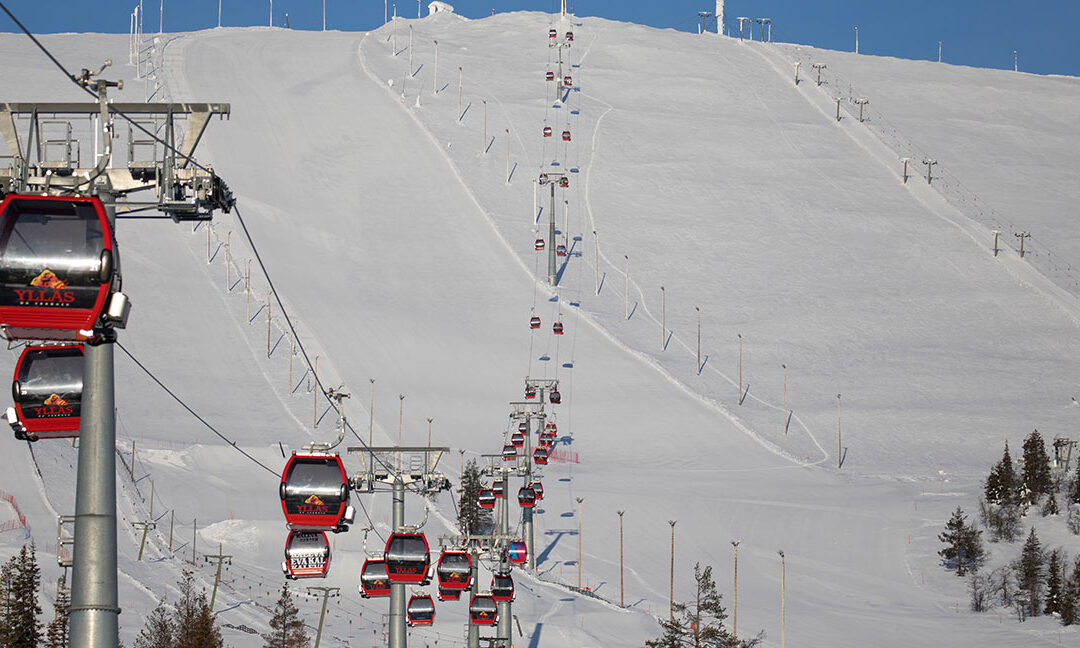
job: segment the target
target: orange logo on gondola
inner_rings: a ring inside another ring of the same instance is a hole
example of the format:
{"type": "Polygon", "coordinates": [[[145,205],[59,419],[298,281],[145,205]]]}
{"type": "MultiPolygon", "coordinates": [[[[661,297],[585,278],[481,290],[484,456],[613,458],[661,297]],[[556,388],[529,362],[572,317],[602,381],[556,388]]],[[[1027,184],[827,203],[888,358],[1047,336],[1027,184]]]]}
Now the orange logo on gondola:
{"type": "Polygon", "coordinates": [[[15,288],[14,292],[19,303],[23,305],[56,307],[54,306],[67,306],[74,302],[76,297],[75,292],[68,288],[67,282],[61,279],[50,269],[45,269],[30,281],[30,288],[24,289],[15,288]]]}
{"type": "Polygon", "coordinates": [[[67,401],[65,400],[57,394],[53,393],[44,401],[44,405],[53,405],[60,406],[67,405],[67,401]]]}
{"type": "Polygon", "coordinates": [[[30,286],[37,287],[54,289],[59,290],[67,288],[66,282],[62,280],[54,273],[50,269],[45,269],[30,282],[30,286]]]}
{"type": "Polygon", "coordinates": [[[57,394],[53,393],[43,402],[42,406],[32,407],[35,418],[69,417],[74,415],[74,407],[68,404],[68,402],[57,394]]]}
{"type": "Polygon", "coordinates": [[[298,512],[302,514],[325,514],[329,513],[329,507],[316,495],[312,493],[304,502],[298,506],[298,512]]]}

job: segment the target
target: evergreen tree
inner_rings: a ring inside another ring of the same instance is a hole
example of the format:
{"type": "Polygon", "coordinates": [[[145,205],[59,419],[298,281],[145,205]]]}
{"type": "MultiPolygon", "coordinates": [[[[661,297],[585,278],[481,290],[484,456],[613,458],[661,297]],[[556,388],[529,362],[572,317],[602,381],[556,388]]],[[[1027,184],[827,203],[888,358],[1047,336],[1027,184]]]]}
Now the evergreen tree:
{"type": "Polygon", "coordinates": [[[1059,612],[1062,622],[1066,625],[1071,625],[1080,621],[1080,556],[1078,556],[1075,563],[1071,574],[1063,585],[1063,590],[1061,602],[1059,608],[1059,612]]]}
{"type": "Polygon", "coordinates": [[[189,571],[184,571],[179,585],[180,595],[174,610],[173,621],[176,631],[173,648],[222,648],[223,644],[219,629],[215,625],[214,619],[204,592],[196,592],[193,574],[189,571]]]}
{"type": "Polygon", "coordinates": [[[1078,457],[1076,474],[1073,479],[1069,495],[1069,502],[1071,503],[1080,504],[1080,457],[1078,457]]]}
{"type": "Polygon", "coordinates": [[[262,635],[264,642],[264,648],[307,648],[310,642],[298,609],[294,602],[288,583],[283,586],[269,623],[272,632],[262,635]]]}
{"type": "Polygon", "coordinates": [[[987,479],[985,490],[985,498],[988,503],[995,504],[1012,504],[1016,502],[1019,486],[1009,451],[1008,444],[1006,441],[1002,459],[992,470],[987,479]]]}
{"type": "Polygon", "coordinates": [[[179,632],[168,609],[167,609],[163,600],[150,614],[147,618],[144,626],[134,643],[134,648],[173,648],[177,643],[179,632]]]}
{"type": "Polygon", "coordinates": [[[7,648],[36,648],[42,637],[42,626],[37,616],[42,612],[38,598],[40,587],[40,570],[36,560],[36,552],[33,542],[29,546],[23,545],[18,555],[12,557],[0,572],[0,583],[3,587],[3,605],[2,614],[3,620],[0,624],[0,646],[7,648]]]}
{"type": "Polygon", "coordinates": [[[491,524],[491,516],[489,512],[479,506],[479,494],[482,487],[480,471],[475,460],[470,460],[466,466],[465,471],[462,476],[458,512],[459,526],[465,534],[480,534],[491,524]]]}
{"type": "Polygon", "coordinates": [[[1042,438],[1036,428],[1025,440],[1023,444],[1023,451],[1024,463],[1021,483],[1027,497],[1026,501],[1029,505],[1036,503],[1042,495],[1050,493],[1052,488],[1052,482],[1049,458],[1042,438]]]}
{"type": "Polygon", "coordinates": [[[1033,526],[1022,550],[1020,559],[1015,566],[1020,588],[1026,592],[1029,606],[1028,612],[1029,616],[1038,616],[1040,607],[1041,595],[1045,573],[1045,555],[1033,526]]]}
{"type": "Polygon", "coordinates": [[[1062,605],[1063,591],[1062,573],[1064,565],[1062,552],[1060,548],[1050,552],[1047,564],[1046,591],[1044,610],[1046,614],[1060,613],[1062,605]]]}
{"type": "Polygon", "coordinates": [[[946,543],[945,547],[938,552],[946,566],[955,568],[957,576],[963,577],[967,572],[976,572],[984,557],[984,552],[981,540],[981,532],[972,525],[967,524],[965,515],[959,506],[946,525],[946,530],[938,536],[940,541],[946,543]]]}
{"type": "Polygon", "coordinates": [[[1048,498],[1041,511],[1043,517],[1050,516],[1055,516],[1059,514],[1060,510],[1056,498],[1055,493],[1051,491],[1048,498]]]}
{"type": "Polygon", "coordinates": [[[700,564],[695,564],[694,570],[695,586],[695,595],[693,601],[682,603],[676,603],[674,607],[675,619],[660,622],[664,634],[659,639],[645,642],[651,648],[733,648],[736,644],[735,639],[725,627],[723,623],[727,616],[725,608],[721,604],[722,595],[718,593],[713,579],[711,565],[701,569],[700,564]]]}
{"type": "MultiPolygon", "coordinates": [[[[70,600],[67,594],[61,593],[57,598],[54,605],[55,614],[53,621],[48,624],[46,631],[46,648],[67,648],[68,642],[68,630],[70,611],[70,600]]],[[[63,589],[65,582],[62,578],[59,586],[63,589]]]]}

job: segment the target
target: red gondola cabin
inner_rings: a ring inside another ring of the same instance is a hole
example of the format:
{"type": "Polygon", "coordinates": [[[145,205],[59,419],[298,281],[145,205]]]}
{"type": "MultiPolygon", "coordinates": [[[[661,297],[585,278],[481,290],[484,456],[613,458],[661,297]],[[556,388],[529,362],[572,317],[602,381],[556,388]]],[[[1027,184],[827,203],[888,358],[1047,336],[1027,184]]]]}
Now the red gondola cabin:
{"type": "Polygon", "coordinates": [[[428,626],[432,625],[436,613],[434,602],[430,595],[414,595],[409,599],[406,610],[407,618],[407,623],[410,627],[421,626],[428,626]]]}
{"type": "Polygon", "coordinates": [[[557,30],[553,28],[551,28],[548,33],[549,37],[549,38],[553,39],[557,38],[557,30]]]}
{"type": "Polygon", "coordinates": [[[538,329],[541,324],[541,319],[537,316],[532,316],[530,319],[530,329],[538,329]]]}
{"type": "Polygon", "coordinates": [[[555,80],[555,76],[553,71],[547,71],[545,75],[546,80],[549,81],[553,81],[555,80]]]}
{"type": "Polygon", "coordinates": [[[562,140],[566,142],[572,141],[571,140],[571,134],[569,130],[564,130],[562,133],[562,140]]]}
{"type": "Polygon", "coordinates": [[[279,487],[279,495],[287,524],[294,529],[345,531],[353,519],[354,512],[349,503],[349,490],[348,479],[340,457],[332,455],[293,454],[286,464],[279,487]]]}
{"type": "Polygon", "coordinates": [[[423,533],[393,533],[387,541],[384,553],[388,577],[392,583],[417,584],[426,585],[428,581],[428,573],[430,566],[430,557],[428,544],[423,533]]]}
{"type": "Polygon", "coordinates": [[[565,75],[563,81],[563,85],[566,87],[571,87],[572,85],[572,77],[569,75],[565,75]]]}
{"type": "Polygon", "coordinates": [[[549,399],[550,403],[555,404],[561,404],[561,396],[560,392],[556,389],[556,390],[551,391],[549,395],[549,399]]]}
{"type": "Polygon", "coordinates": [[[565,39],[569,42],[573,42],[574,38],[573,32],[571,31],[567,31],[565,35],[565,39]]]}
{"type": "Polygon", "coordinates": [[[364,598],[373,598],[388,597],[390,594],[390,583],[386,569],[385,561],[380,559],[369,559],[364,562],[361,572],[360,595],[364,598]]]}
{"type": "Polygon", "coordinates": [[[543,447],[539,447],[534,449],[533,458],[534,463],[538,465],[546,465],[548,462],[548,450],[543,447]]]}
{"type": "Polygon", "coordinates": [[[470,585],[471,575],[471,559],[468,553],[461,551],[443,551],[437,564],[436,573],[438,578],[440,590],[449,590],[458,591],[467,589],[470,585]]]}
{"type": "Polygon", "coordinates": [[[128,301],[119,290],[118,257],[112,231],[101,201],[96,197],[63,197],[8,194],[0,204],[0,325],[8,339],[83,341],[98,339],[94,328],[110,322],[120,329],[125,325],[128,301]]]}
{"type": "Polygon", "coordinates": [[[508,552],[509,561],[514,564],[521,564],[526,562],[527,558],[527,547],[525,542],[521,541],[513,541],[509,543],[508,552]]]}
{"type": "Polygon", "coordinates": [[[498,608],[497,603],[491,595],[478,595],[472,595],[470,603],[469,610],[470,619],[473,624],[481,626],[494,626],[498,620],[498,616],[497,612],[498,608]]]}
{"type": "Polygon", "coordinates": [[[558,244],[556,248],[556,253],[558,257],[563,257],[567,256],[567,250],[566,246],[562,244],[558,244]]]}
{"type": "Polygon", "coordinates": [[[524,508],[529,508],[534,507],[537,499],[535,491],[529,486],[524,486],[519,489],[518,496],[519,505],[524,508]]]}
{"type": "Polygon", "coordinates": [[[555,322],[553,325],[553,333],[556,335],[563,335],[564,330],[562,322],[555,322]]]}
{"type": "Polygon", "coordinates": [[[82,345],[25,346],[16,366],[12,386],[14,407],[8,408],[7,417],[17,439],[35,441],[42,438],[66,438],[79,436],[84,354],[82,345]]]}
{"type": "Polygon", "coordinates": [[[553,133],[552,127],[548,126],[544,126],[543,129],[543,136],[546,137],[551,137],[553,133]]]}
{"type": "Polygon", "coordinates": [[[496,498],[493,489],[487,488],[483,488],[479,491],[478,498],[478,503],[481,508],[486,509],[490,509],[494,508],[496,498]]]}

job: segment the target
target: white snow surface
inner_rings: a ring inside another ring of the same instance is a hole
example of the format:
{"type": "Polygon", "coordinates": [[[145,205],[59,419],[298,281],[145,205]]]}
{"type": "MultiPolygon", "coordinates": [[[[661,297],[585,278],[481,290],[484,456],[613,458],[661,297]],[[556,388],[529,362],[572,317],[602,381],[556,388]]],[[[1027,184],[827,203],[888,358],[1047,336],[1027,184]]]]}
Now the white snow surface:
{"type": "MultiPolygon", "coordinates": [[[[1076,415],[1074,358],[1080,352],[1075,260],[1080,244],[1068,220],[1079,194],[1080,81],[720,39],[592,18],[563,22],[535,13],[500,14],[479,21],[442,13],[364,34],[228,28],[159,37],[154,46],[156,100],[224,101],[233,105],[229,121],[213,121],[197,153],[237,192],[240,211],[325,386],[346,385],[346,413],[365,441],[372,379],[375,444],[397,443],[399,404],[403,407],[404,442],[427,443],[427,418],[433,418],[433,440],[471,456],[498,451],[507,428],[507,401],[520,400],[524,376],[560,378],[559,445],[580,463],[553,462],[545,470],[537,578],[516,570],[515,642],[531,647],[641,645],[668,611],[670,520],[675,520],[676,600],[688,596],[693,564],[710,565],[731,613],[732,539],[740,541],[738,631],[780,646],[780,549],[786,553],[786,638],[796,644],[1027,646],[1078,640],[1045,616],[1023,624],[968,613],[965,583],[939,567],[937,534],[957,504],[974,514],[981,481],[1008,439],[1016,457],[1021,439],[1035,427],[1051,438],[1069,433],[1076,415]],[[548,214],[546,187],[535,206],[533,180],[545,169],[569,173],[557,224],[571,245],[556,290],[546,286],[546,258],[532,250],[548,214]],[[547,29],[574,30],[575,44],[564,55],[574,86],[559,100],[543,72],[556,68],[547,29]],[[898,158],[919,151],[938,160],[942,180],[928,186],[917,162],[905,186],[898,158]],[[1008,228],[995,258],[990,231],[1007,225],[1032,232],[1032,254],[1020,259],[1008,228]],[[625,609],[619,609],[618,510],[625,510],[625,609]],[[578,596],[557,583],[577,585],[579,521],[583,528],[582,582],[603,599],[578,596]],[[847,100],[835,121],[835,95],[869,97],[868,121],[847,100]],[[810,62],[825,61],[827,85],[813,83],[810,62]],[[567,334],[551,335],[550,322],[561,318],[567,334]],[[544,327],[530,332],[525,320],[534,312],[544,327]],[[697,367],[697,307],[703,366],[697,367]],[[844,465],[837,470],[838,422],[844,465]]],[[[214,426],[276,471],[289,450],[333,433],[275,303],[268,360],[265,281],[253,263],[250,310],[241,278],[252,255],[234,214],[207,227],[122,219],[117,227],[126,288],[135,306],[122,345],[214,426]]],[[[184,570],[195,522],[198,578],[209,587],[214,573],[201,554],[221,551],[234,557],[218,597],[219,620],[265,631],[286,533],[276,494],[277,478],[223,444],[117,350],[118,450],[125,463],[136,443],[135,485],[118,462],[122,638],[130,646],[143,618],[184,570]],[[133,522],[158,520],[141,562],[133,522]]],[[[24,444],[0,438],[0,489],[16,496],[39,548],[56,545],[55,514],[73,512],[76,451],[65,441],[24,444]]],[[[346,646],[379,642],[387,600],[361,601],[355,592],[365,550],[380,550],[376,533],[336,535],[328,582],[345,596],[331,607],[325,635],[346,646]]],[[[83,100],[23,37],[0,35],[6,101],[83,100]]],[[[126,37],[89,34],[44,36],[43,41],[71,68],[89,67],[110,55],[126,85],[116,100],[142,100],[145,84],[126,62],[126,37]]],[[[463,645],[465,603],[439,603],[435,628],[410,630],[410,642],[463,645]]],[[[430,501],[429,539],[453,529],[449,493],[430,501]]],[[[384,538],[390,510],[389,496],[359,497],[384,538]]],[[[24,541],[21,530],[0,535],[5,558],[24,541]]],[[[257,647],[259,638],[226,628],[227,643],[257,647]]],[[[411,496],[406,509],[410,523],[422,519],[424,502],[411,496]]],[[[460,467],[454,450],[440,465],[455,482],[460,467]]],[[[316,601],[301,604],[316,624],[316,601]]]]}

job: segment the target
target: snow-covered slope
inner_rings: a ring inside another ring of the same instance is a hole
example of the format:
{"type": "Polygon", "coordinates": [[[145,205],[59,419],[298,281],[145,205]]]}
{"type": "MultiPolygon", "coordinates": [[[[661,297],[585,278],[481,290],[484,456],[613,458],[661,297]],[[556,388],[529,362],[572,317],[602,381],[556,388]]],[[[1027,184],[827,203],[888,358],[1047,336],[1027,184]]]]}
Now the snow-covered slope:
{"type": "MultiPolygon", "coordinates": [[[[557,408],[564,449],[581,459],[546,468],[539,581],[520,574],[515,612],[530,646],[637,645],[657,631],[652,616],[667,613],[669,520],[676,520],[676,598],[682,597],[693,563],[711,564],[730,603],[731,539],[740,539],[739,634],[766,631],[770,645],[780,641],[780,548],[787,554],[787,635],[835,644],[1024,646],[1056,629],[1048,620],[1013,626],[964,614],[964,584],[936,568],[937,529],[957,503],[970,507],[980,478],[1006,438],[1016,441],[1034,427],[1063,434],[1071,421],[1078,310],[1075,297],[1012,253],[990,254],[986,225],[969,219],[931,185],[900,182],[892,142],[848,115],[836,124],[826,88],[792,83],[794,49],[655,30],[597,19],[553,25],[576,33],[566,64],[574,86],[560,101],[543,73],[555,67],[545,14],[519,13],[472,21],[443,15],[360,34],[225,29],[161,38],[155,51],[163,99],[231,102],[232,119],[212,125],[199,151],[236,190],[245,221],[325,385],[346,384],[350,420],[364,434],[374,377],[374,441],[395,442],[401,405],[406,443],[424,444],[432,416],[435,442],[479,454],[500,448],[509,400],[519,399],[524,375],[559,377],[565,402],[557,408]],[[555,292],[546,286],[546,261],[532,250],[537,212],[546,224],[547,199],[534,203],[533,179],[551,168],[572,178],[557,220],[572,246],[555,292]],[[583,497],[583,585],[618,603],[618,510],[626,510],[626,611],[549,584],[577,582],[577,497],[583,497]],[[842,393],[843,469],[836,470],[837,393],[842,393]],[[701,309],[701,369],[697,370],[697,307],[701,309]],[[549,333],[556,316],[568,326],[561,339],[549,333]],[[545,326],[531,333],[525,321],[535,311],[545,326]]],[[[330,415],[313,431],[310,381],[273,306],[268,360],[264,282],[253,264],[251,309],[240,277],[252,255],[233,216],[195,230],[165,221],[121,221],[126,283],[136,308],[123,345],[210,422],[272,468],[282,462],[278,449],[330,435],[330,415]]],[[[138,493],[125,480],[121,555],[124,641],[177,574],[197,517],[199,551],[221,548],[236,557],[220,619],[261,629],[269,593],[277,587],[283,530],[272,476],[221,443],[120,354],[121,451],[136,438],[138,493]],[[155,517],[175,509],[177,558],[167,558],[168,514],[142,564],[130,522],[147,517],[150,480],[156,492],[155,517]]],[[[1007,210],[1036,196],[1065,206],[1076,188],[1059,177],[1080,141],[1076,122],[1037,120],[1029,96],[1074,102],[1080,87],[1073,79],[998,78],[998,72],[860,58],[850,72],[877,80],[870,107],[894,119],[907,138],[945,141],[944,132],[906,133],[928,122],[883,89],[891,73],[916,97],[942,83],[959,89],[948,98],[980,130],[981,86],[1017,85],[985,124],[1024,122],[1031,136],[1001,141],[951,134],[969,166],[938,156],[944,169],[1007,210]],[[1017,155],[1031,139],[1061,142],[1030,159],[1047,172],[975,179],[982,160],[1017,155]]],[[[50,507],[70,513],[74,451],[60,443],[35,445],[46,487],[40,489],[23,450],[11,439],[1,489],[15,493],[40,544],[53,534],[50,507]]],[[[361,531],[337,536],[331,579],[348,594],[327,630],[336,638],[377,638],[385,603],[361,602],[354,593],[365,546],[361,531]]],[[[20,39],[4,36],[0,51],[21,61],[12,100],[71,98],[74,90],[20,39]]],[[[76,68],[108,55],[123,61],[123,38],[75,34],[45,41],[76,68]]],[[[464,604],[440,604],[434,631],[415,630],[414,640],[461,644],[464,604]]],[[[383,496],[363,498],[373,521],[385,533],[390,503],[383,496]]],[[[454,509],[444,494],[426,531],[434,537],[454,509]]],[[[406,517],[420,520],[422,502],[409,499],[406,517]]],[[[228,631],[234,645],[256,645],[249,635],[228,631]]],[[[460,465],[452,451],[441,466],[453,476],[460,465]]],[[[143,83],[121,67],[136,95],[143,83]]]]}

